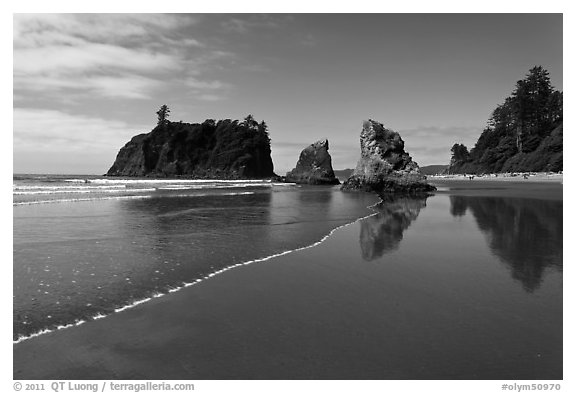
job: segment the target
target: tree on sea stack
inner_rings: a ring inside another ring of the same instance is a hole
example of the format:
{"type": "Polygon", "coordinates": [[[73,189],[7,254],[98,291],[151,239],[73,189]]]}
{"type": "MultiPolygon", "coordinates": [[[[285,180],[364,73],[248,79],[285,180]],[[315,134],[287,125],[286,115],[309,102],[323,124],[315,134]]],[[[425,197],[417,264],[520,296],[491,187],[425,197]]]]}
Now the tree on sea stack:
{"type": "Polygon", "coordinates": [[[158,126],[163,126],[168,122],[167,118],[169,117],[170,110],[167,105],[163,104],[160,108],[156,113],[158,116],[158,126]]]}
{"type": "Polygon", "coordinates": [[[254,118],[253,115],[249,114],[245,117],[243,124],[244,123],[247,127],[252,128],[257,128],[258,126],[258,124],[254,118]]]}

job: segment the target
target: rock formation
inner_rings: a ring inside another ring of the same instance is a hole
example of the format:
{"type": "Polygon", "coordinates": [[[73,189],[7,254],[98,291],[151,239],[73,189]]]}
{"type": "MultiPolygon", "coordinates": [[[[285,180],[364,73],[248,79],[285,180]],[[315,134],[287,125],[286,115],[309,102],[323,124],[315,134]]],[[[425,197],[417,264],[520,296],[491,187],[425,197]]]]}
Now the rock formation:
{"type": "Polygon", "coordinates": [[[286,174],[286,181],[302,184],[324,185],[323,184],[329,185],[340,184],[339,180],[335,176],[331,162],[331,157],[328,151],[328,140],[324,139],[316,142],[305,148],[301,153],[295,168],[286,174]]]}
{"type": "Polygon", "coordinates": [[[428,184],[425,176],[420,173],[418,165],[404,149],[404,142],[398,133],[392,130],[385,128],[382,124],[372,120],[363,121],[363,128],[360,135],[361,157],[351,177],[345,181],[342,187],[343,190],[357,190],[374,191],[378,193],[400,192],[405,193],[416,193],[434,191],[436,188],[428,184]]]}
{"type": "Polygon", "coordinates": [[[219,121],[207,120],[201,124],[192,124],[180,122],[166,122],[158,126],[148,133],[135,136],[120,150],[114,163],[106,175],[111,176],[182,177],[227,179],[260,178],[275,177],[271,156],[270,143],[265,122],[259,124],[250,117],[243,122],[228,119],[219,121]]]}

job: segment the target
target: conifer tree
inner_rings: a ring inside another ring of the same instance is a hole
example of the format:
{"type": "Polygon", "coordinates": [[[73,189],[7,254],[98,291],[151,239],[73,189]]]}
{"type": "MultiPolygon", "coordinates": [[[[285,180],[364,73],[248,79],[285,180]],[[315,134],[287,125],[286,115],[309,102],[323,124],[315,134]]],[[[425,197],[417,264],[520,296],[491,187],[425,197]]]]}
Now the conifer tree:
{"type": "Polygon", "coordinates": [[[158,116],[158,125],[161,126],[165,125],[168,121],[167,119],[169,116],[170,110],[167,105],[163,104],[160,108],[156,113],[158,116]]]}

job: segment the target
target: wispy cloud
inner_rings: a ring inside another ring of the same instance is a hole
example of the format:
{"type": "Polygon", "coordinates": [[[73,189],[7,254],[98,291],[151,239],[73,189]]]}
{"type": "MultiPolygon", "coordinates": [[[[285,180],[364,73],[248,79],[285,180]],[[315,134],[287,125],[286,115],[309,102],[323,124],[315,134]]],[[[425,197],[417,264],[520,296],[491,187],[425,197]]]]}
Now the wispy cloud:
{"type": "Polygon", "coordinates": [[[215,86],[223,87],[225,83],[217,81],[202,81],[201,73],[211,65],[218,65],[219,58],[230,57],[229,53],[211,48],[182,30],[197,23],[199,17],[186,15],[118,14],[44,14],[40,15],[16,14],[14,18],[14,92],[21,100],[31,93],[43,93],[51,99],[60,99],[63,91],[80,97],[85,96],[109,98],[149,99],[157,89],[164,85],[172,83],[183,74],[195,76],[196,91],[213,93],[215,86]]]}
{"type": "Polygon", "coordinates": [[[222,82],[218,80],[211,80],[207,81],[205,80],[203,81],[193,77],[190,77],[184,81],[184,85],[197,89],[218,90],[228,87],[228,84],[222,82]]]}
{"type": "Polygon", "coordinates": [[[189,76],[181,83],[187,87],[187,96],[202,101],[207,101],[211,102],[224,100],[228,98],[233,86],[225,82],[218,80],[213,80],[205,79],[201,80],[193,76],[189,76]]]}
{"type": "Polygon", "coordinates": [[[255,14],[257,15],[236,15],[225,20],[221,24],[223,29],[236,33],[245,33],[253,30],[265,28],[266,29],[274,29],[283,27],[294,19],[291,15],[255,14]]]}
{"type": "Polygon", "coordinates": [[[58,151],[63,153],[70,152],[79,152],[87,150],[94,150],[114,152],[135,134],[145,129],[145,126],[133,126],[121,121],[110,120],[94,117],[74,115],[55,110],[34,109],[26,108],[14,108],[14,152],[29,152],[58,151]]]}
{"type": "Polygon", "coordinates": [[[221,101],[226,99],[227,97],[226,95],[222,94],[209,94],[205,93],[203,94],[198,94],[193,97],[197,99],[197,100],[211,102],[221,101]]]}
{"type": "Polygon", "coordinates": [[[76,39],[117,44],[117,45],[126,44],[135,39],[144,45],[154,37],[169,36],[173,30],[198,23],[198,18],[190,15],[166,14],[14,14],[14,41],[15,47],[30,46],[35,47],[60,42],[72,42],[76,39]]]}
{"type": "Polygon", "coordinates": [[[178,58],[171,55],[137,49],[132,49],[108,44],[94,43],[84,41],[75,45],[58,44],[33,48],[17,49],[14,54],[14,65],[15,75],[20,76],[33,74],[58,75],[74,73],[89,73],[104,69],[112,71],[120,69],[138,72],[148,72],[158,70],[169,70],[179,68],[178,58]]]}
{"type": "MultiPolygon", "coordinates": [[[[74,78],[56,78],[35,75],[16,79],[14,84],[16,89],[25,90],[31,92],[51,92],[55,93],[65,91],[73,92],[78,95],[91,96],[95,95],[103,97],[115,98],[144,99],[148,98],[149,92],[161,86],[161,82],[155,79],[134,75],[85,76],[83,75],[78,75],[74,78]]],[[[25,97],[19,96],[19,101],[25,100],[25,97]]]]}
{"type": "Polygon", "coordinates": [[[14,169],[15,173],[104,173],[113,162],[119,147],[124,145],[133,135],[145,131],[149,126],[130,125],[124,122],[89,116],[73,115],[61,111],[24,108],[15,108],[13,122],[13,139],[14,169]]]}

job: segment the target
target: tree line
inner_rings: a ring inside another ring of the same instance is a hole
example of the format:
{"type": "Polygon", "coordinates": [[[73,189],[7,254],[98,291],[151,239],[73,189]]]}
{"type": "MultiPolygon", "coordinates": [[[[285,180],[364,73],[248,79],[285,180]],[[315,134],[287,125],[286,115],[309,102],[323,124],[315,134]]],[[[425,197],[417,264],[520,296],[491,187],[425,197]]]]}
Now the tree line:
{"type": "Polygon", "coordinates": [[[562,171],[562,132],[563,110],[563,93],[553,88],[548,71],[541,66],[531,68],[523,80],[518,80],[511,95],[493,111],[474,147],[469,151],[465,145],[458,143],[454,144],[451,149],[452,154],[449,169],[450,173],[481,173],[533,171],[562,171]]]}

